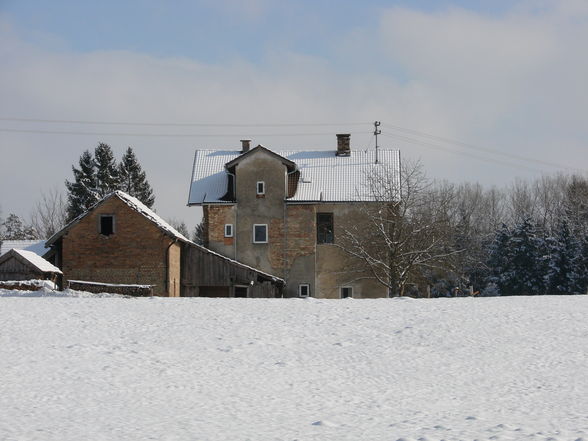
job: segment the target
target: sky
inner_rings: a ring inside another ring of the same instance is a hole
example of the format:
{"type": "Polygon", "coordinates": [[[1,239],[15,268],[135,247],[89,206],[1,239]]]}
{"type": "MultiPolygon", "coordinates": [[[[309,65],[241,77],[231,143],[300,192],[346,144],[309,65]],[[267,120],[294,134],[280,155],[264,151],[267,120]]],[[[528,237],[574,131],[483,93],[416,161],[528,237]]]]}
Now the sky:
{"type": "Polygon", "coordinates": [[[400,149],[403,159],[420,160],[430,178],[503,187],[518,179],[531,179],[551,173],[588,173],[588,51],[588,0],[481,1],[346,1],[235,0],[121,1],[82,2],[72,1],[0,0],[0,217],[14,212],[27,220],[42,194],[54,189],[65,192],[64,181],[73,177],[71,169],[85,149],[93,150],[101,141],[110,145],[119,159],[129,145],[134,149],[156,193],[155,211],[166,219],[182,220],[192,228],[200,219],[200,209],[186,206],[195,149],[238,149],[244,137],[272,149],[336,149],[336,133],[351,133],[352,149],[374,148],[373,121],[381,121],[380,147],[400,149]]]}

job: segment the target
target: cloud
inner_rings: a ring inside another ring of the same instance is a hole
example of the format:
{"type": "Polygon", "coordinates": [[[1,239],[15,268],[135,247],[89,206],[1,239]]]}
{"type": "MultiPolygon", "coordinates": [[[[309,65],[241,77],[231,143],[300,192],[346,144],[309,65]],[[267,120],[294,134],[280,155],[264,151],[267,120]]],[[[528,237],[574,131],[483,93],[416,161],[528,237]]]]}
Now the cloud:
{"type": "MultiPolygon", "coordinates": [[[[129,144],[134,147],[157,194],[156,206],[162,216],[184,219],[192,226],[196,220],[195,209],[185,209],[194,148],[238,148],[238,140],[246,136],[271,148],[334,148],[336,131],[353,131],[352,142],[358,149],[372,145],[371,127],[341,126],[274,128],[233,128],[228,123],[353,122],[383,120],[383,133],[395,133],[392,125],[407,127],[476,144],[570,165],[588,163],[587,130],[583,116],[588,105],[587,88],[588,66],[583,46],[588,37],[585,3],[550,3],[540,11],[525,9],[524,4],[503,16],[485,16],[458,8],[430,13],[401,8],[384,9],[377,29],[358,26],[343,33],[332,52],[313,55],[271,44],[261,62],[229,59],[215,64],[187,58],[154,56],[125,51],[100,51],[81,53],[25,43],[6,19],[0,20],[0,56],[4,64],[0,74],[0,98],[5,116],[68,120],[215,123],[216,127],[189,127],[33,125],[44,130],[156,134],[161,133],[210,135],[200,137],[64,136],[0,132],[1,151],[10,164],[0,175],[0,199],[4,210],[26,214],[44,187],[62,186],[83,149],[92,149],[101,141],[111,144],[119,157],[129,144]],[[327,135],[306,136],[309,132],[327,135]]],[[[403,156],[422,156],[431,176],[502,184],[525,170],[476,160],[398,138],[381,137],[381,146],[401,148],[403,156]]],[[[0,122],[0,128],[32,128],[32,124],[0,122]]],[[[259,2],[260,15],[270,3],[259,2]]]]}

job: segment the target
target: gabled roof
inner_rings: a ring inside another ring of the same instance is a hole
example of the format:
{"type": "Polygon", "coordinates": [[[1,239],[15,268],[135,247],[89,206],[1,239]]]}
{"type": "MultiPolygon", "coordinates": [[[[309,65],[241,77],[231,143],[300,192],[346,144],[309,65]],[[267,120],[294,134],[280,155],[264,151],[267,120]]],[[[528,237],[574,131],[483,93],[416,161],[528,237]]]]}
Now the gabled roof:
{"type": "MultiPolygon", "coordinates": [[[[300,173],[296,193],[287,201],[298,202],[343,202],[376,200],[367,185],[367,177],[377,175],[387,177],[396,187],[400,189],[400,154],[398,150],[378,149],[378,163],[376,163],[376,150],[353,150],[349,156],[337,156],[334,151],[318,150],[281,151],[273,152],[278,156],[294,163],[300,173]]],[[[211,203],[227,203],[221,199],[227,193],[228,185],[228,175],[224,165],[234,164],[241,155],[241,151],[213,150],[196,150],[195,155],[188,205],[197,205],[211,203]]]]}
{"type": "Polygon", "coordinates": [[[279,160],[285,165],[287,166],[289,172],[296,170],[296,164],[292,161],[275,152],[272,151],[261,145],[259,145],[254,148],[246,152],[241,154],[231,161],[225,164],[225,169],[232,169],[236,165],[243,159],[256,153],[262,151],[274,157],[279,160]]]}
{"type": "Polygon", "coordinates": [[[69,231],[72,227],[78,223],[97,207],[113,197],[117,197],[119,199],[131,208],[139,213],[152,222],[165,233],[172,237],[185,242],[192,242],[184,236],[165,221],[149,208],[136,198],[129,195],[121,191],[117,190],[107,195],[91,207],[85,212],[73,220],[47,240],[47,246],[52,245],[57,240],[69,231]]]}
{"type": "Polygon", "coordinates": [[[45,246],[45,239],[41,240],[5,240],[0,243],[0,256],[7,252],[11,249],[22,249],[26,250],[31,251],[41,256],[49,250],[45,246]]]}
{"type": "Polygon", "coordinates": [[[38,271],[44,273],[55,273],[62,274],[61,270],[53,265],[49,262],[34,252],[26,250],[18,249],[13,248],[6,253],[0,256],[0,263],[1,263],[13,257],[22,262],[32,267],[38,271]]]}
{"type": "Polygon", "coordinates": [[[93,210],[106,201],[113,197],[117,197],[132,209],[138,212],[157,225],[165,233],[205,252],[216,256],[230,263],[255,272],[270,280],[280,283],[286,283],[283,279],[250,266],[244,264],[217,253],[201,245],[192,242],[176,230],[154,212],[137,199],[119,190],[107,195],[84,213],[73,220],[58,232],[46,241],[48,246],[53,244],[68,231],[85,217],[93,210]]]}

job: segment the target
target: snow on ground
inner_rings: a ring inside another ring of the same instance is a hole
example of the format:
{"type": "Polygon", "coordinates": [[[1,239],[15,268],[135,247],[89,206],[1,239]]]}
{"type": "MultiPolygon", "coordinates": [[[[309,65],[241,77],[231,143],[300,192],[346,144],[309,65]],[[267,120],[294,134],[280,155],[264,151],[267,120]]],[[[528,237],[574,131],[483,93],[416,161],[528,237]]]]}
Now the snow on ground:
{"type": "Polygon", "coordinates": [[[14,440],[322,440],[588,440],[588,296],[432,299],[328,300],[231,299],[95,298],[74,292],[30,298],[5,290],[0,297],[0,440],[14,440]]]}

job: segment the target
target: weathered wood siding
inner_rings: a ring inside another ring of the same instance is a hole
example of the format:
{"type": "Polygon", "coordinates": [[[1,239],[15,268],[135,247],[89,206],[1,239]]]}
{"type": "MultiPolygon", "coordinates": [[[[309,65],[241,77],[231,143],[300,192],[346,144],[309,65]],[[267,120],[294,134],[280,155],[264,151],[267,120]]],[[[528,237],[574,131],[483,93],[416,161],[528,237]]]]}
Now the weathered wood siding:
{"type": "Polygon", "coordinates": [[[234,263],[194,246],[186,244],[182,251],[182,296],[190,297],[201,296],[212,296],[216,293],[220,296],[233,296],[233,289],[236,285],[248,287],[248,297],[281,297],[281,289],[279,285],[266,280],[257,272],[234,263]],[[214,291],[211,287],[215,287],[214,291]]]}
{"type": "Polygon", "coordinates": [[[46,279],[44,273],[35,270],[14,257],[10,257],[0,265],[0,280],[19,280],[42,279],[46,279]]]}

